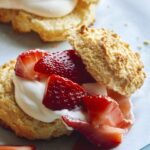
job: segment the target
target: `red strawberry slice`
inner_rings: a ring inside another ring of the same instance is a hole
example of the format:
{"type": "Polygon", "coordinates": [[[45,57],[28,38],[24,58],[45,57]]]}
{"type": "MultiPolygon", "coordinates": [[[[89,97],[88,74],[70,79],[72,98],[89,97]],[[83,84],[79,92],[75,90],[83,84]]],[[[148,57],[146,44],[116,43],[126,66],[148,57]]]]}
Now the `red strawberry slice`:
{"type": "Polygon", "coordinates": [[[35,67],[35,71],[40,72],[38,73],[48,74],[46,75],[56,74],[69,79],[77,83],[81,83],[94,82],[94,80],[88,72],[86,71],[85,66],[82,62],[81,58],[76,54],[75,50],[65,50],[67,51],[51,53],[48,55],[42,58],[36,63],[35,67]]]}
{"type": "Polygon", "coordinates": [[[85,90],[79,85],[76,83],[72,82],[72,81],[65,78],[61,77],[57,75],[51,75],[48,79],[47,83],[47,87],[45,95],[43,100],[43,104],[47,107],[53,110],[70,109],[68,110],[75,108],[76,106],[80,106],[82,104],[83,98],[86,94],[85,90]]]}
{"type": "Polygon", "coordinates": [[[123,115],[116,101],[108,97],[98,96],[86,96],[83,98],[83,102],[88,114],[88,122],[89,123],[78,120],[74,120],[70,118],[66,117],[63,117],[63,119],[67,125],[73,128],[78,131],[86,137],[89,141],[95,145],[100,146],[106,148],[108,148],[116,146],[122,141],[123,134],[127,132],[127,130],[131,125],[131,124],[130,120],[126,120],[123,115]]]}
{"type": "Polygon", "coordinates": [[[99,147],[106,148],[111,148],[117,146],[122,140],[123,129],[116,128],[108,126],[103,126],[103,125],[99,127],[95,127],[88,123],[83,121],[77,120],[75,120],[66,116],[63,116],[62,118],[65,123],[69,126],[73,128],[83,135],[84,135],[87,140],[88,140],[93,144],[99,147]]]}
{"type": "Polygon", "coordinates": [[[125,119],[122,112],[121,111],[117,102],[109,97],[97,96],[85,96],[83,100],[85,106],[88,112],[89,118],[89,120],[94,126],[105,125],[111,126],[119,128],[124,128],[128,129],[131,125],[131,124],[130,120],[125,119]]]}
{"type": "Polygon", "coordinates": [[[0,146],[0,150],[35,150],[37,149],[33,146],[0,146]]]}
{"type": "Polygon", "coordinates": [[[37,79],[38,80],[39,80],[45,77],[46,76],[42,74],[34,71],[34,67],[35,65],[39,60],[40,59],[44,56],[48,54],[48,53],[42,50],[41,50],[35,49],[37,50],[29,50],[20,54],[17,59],[16,65],[15,67],[15,71],[16,75],[26,79],[33,80],[37,79]]]}

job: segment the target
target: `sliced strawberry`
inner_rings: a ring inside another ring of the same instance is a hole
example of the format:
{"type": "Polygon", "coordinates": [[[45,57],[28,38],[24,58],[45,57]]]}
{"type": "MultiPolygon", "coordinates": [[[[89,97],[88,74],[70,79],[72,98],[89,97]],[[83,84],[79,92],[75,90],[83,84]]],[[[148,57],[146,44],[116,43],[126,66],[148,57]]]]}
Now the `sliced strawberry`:
{"type": "Polygon", "coordinates": [[[126,128],[128,129],[131,125],[131,124],[130,120],[126,120],[123,115],[121,111],[117,102],[109,97],[97,96],[88,96],[84,97],[84,104],[88,112],[89,117],[89,121],[95,126],[104,125],[108,125],[113,127],[122,128],[126,128]]]}
{"type": "Polygon", "coordinates": [[[0,146],[0,150],[35,150],[37,149],[33,146],[0,146]]]}
{"type": "Polygon", "coordinates": [[[108,97],[98,96],[86,96],[83,98],[83,102],[87,111],[88,115],[88,122],[86,122],[78,120],[74,120],[70,118],[63,116],[63,119],[66,124],[71,127],[78,131],[86,137],[89,141],[95,145],[100,146],[106,148],[110,148],[118,145],[122,140],[123,134],[127,132],[128,128],[132,125],[130,121],[125,119],[116,101],[108,97]]]}
{"type": "Polygon", "coordinates": [[[67,50],[62,52],[48,53],[50,54],[42,58],[36,63],[35,67],[35,71],[40,72],[38,73],[48,74],[46,75],[56,74],[69,79],[77,83],[83,83],[94,82],[94,80],[88,72],[86,71],[85,66],[82,62],[81,58],[76,54],[75,50],[67,50]]]}
{"type": "Polygon", "coordinates": [[[83,135],[84,135],[87,140],[88,140],[93,144],[99,147],[106,148],[111,148],[117,146],[122,140],[123,129],[116,128],[108,126],[104,126],[98,127],[99,128],[93,126],[89,123],[83,121],[77,120],[75,120],[66,116],[63,116],[62,118],[65,123],[69,126],[73,128],[83,135]]]}
{"type": "Polygon", "coordinates": [[[44,56],[48,54],[48,53],[42,50],[34,49],[36,50],[29,50],[22,53],[18,56],[15,68],[15,73],[16,75],[26,79],[33,80],[38,79],[38,80],[42,79],[45,75],[42,74],[34,71],[34,67],[35,65],[39,60],[40,59],[44,56]]]}
{"type": "Polygon", "coordinates": [[[108,91],[107,89],[108,95],[108,96],[112,97],[119,105],[120,108],[123,114],[126,119],[130,119],[131,121],[132,123],[133,121],[133,117],[134,119],[133,114],[131,110],[131,106],[132,108],[130,98],[126,96],[124,96],[114,91],[109,89],[108,91]]]}
{"type": "Polygon", "coordinates": [[[43,104],[47,107],[53,110],[70,109],[72,109],[76,107],[76,106],[80,106],[83,100],[83,98],[86,94],[85,90],[79,85],[76,83],[72,82],[72,81],[65,78],[61,77],[57,75],[51,75],[48,79],[47,83],[47,87],[45,95],[43,100],[43,104]]]}

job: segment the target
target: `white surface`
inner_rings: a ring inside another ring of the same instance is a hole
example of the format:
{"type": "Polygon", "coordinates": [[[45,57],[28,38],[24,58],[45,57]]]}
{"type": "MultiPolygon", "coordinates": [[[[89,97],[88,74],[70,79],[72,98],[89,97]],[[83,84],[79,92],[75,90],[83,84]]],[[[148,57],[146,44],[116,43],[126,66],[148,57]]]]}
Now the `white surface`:
{"type": "MultiPolygon", "coordinates": [[[[142,41],[150,40],[150,1],[148,0],[102,0],[102,1],[98,8],[97,13],[97,20],[95,24],[96,27],[100,27],[107,28],[111,29],[120,34],[124,40],[130,43],[134,49],[138,51],[138,46],[142,46],[142,49],[140,50],[141,56],[144,63],[147,74],[147,78],[143,87],[132,96],[133,105],[133,109],[135,116],[135,123],[130,132],[126,135],[122,144],[114,150],[138,150],[149,143],[150,143],[150,91],[149,93],[150,85],[150,46],[144,46],[142,41]]],[[[12,31],[10,25],[0,25],[0,64],[4,63],[11,59],[16,58],[17,54],[24,50],[34,48],[40,48],[50,50],[63,50],[71,47],[65,43],[60,43],[59,47],[56,43],[51,44],[47,43],[47,44],[41,42],[38,37],[34,34],[19,34],[12,31]]],[[[46,148],[50,148],[52,150],[70,150],[73,143],[76,138],[74,136],[58,138],[58,139],[50,141],[42,141],[34,142],[25,140],[17,137],[12,133],[4,129],[0,128],[0,144],[36,144],[39,150],[49,150],[46,148]]]]}

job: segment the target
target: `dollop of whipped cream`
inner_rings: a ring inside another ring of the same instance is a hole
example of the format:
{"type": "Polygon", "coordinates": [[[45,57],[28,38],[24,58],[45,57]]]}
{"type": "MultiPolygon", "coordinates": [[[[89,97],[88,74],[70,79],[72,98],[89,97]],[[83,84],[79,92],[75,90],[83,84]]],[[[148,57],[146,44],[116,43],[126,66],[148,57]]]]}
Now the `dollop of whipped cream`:
{"type": "Polygon", "coordinates": [[[76,6],[78,1],[79,0],[0,0],[0,8],[10,9],[14,9],[23,10],[40,16],[47,17],[61,17],[66,15],[72,12],[76,6]]]}
{"type": "Polygon", "coordinates": [[[78,108],[71,110],[66,109],[54,111],[47,108],[42,104],[42,102],[46,86],[46,84],[45,82],[33,81],[27,80],[19,77],[14,74],[13,77],[13,82],[15,86],[15,96],[16,102],[23,111],[27,114],[33,118],[43,122],[49,123],[52,122],[56,119],[60,119],[62,117],[60,116],[66,115],[76,119],[85,120],[86,120],[86,116],[85,115],[81,110],[82,109],[78,108]]]}

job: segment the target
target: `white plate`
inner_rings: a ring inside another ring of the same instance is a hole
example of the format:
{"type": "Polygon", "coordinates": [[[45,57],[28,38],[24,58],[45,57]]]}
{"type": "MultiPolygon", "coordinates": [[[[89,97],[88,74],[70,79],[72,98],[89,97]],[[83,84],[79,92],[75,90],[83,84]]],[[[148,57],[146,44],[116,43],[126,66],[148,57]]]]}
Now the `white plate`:
{"type": "MultiPolygon", "coordinates": [[[[125,41],[129,42],[132,46],[132,48],[140,52],[142,59],[144,63],[147,74],[147,78],[143,87],[132,96],[133,104],[133,109],[135,116],[135,123],[131,130],[125,137],[123,143],[116,149],[123,150],[127,150],[129,149],[134,150],[138,150],[150,143],[150,129],[149,131],[150,123],[150,94],[149,90],[150,86],[150,77],[149,79],[150,71],[150,46],[144,46],[143,43],[146,40],[150,40],[150,4],[149,0],[144,0],[140,1],[134,0],[103,0],[98,7],[97,12],[95,27],[99,27],[108,28],[120,34],[125,41]],[[142,50],[138,48],[142,46],[142,50]]],[[[70,48],[69,44],[65,42],[61,43],[45,43],[41,42],[37,35],[32,33],[27,34],[23,34],[15,33],[9,25],[0,24],[0,65],[10,60],[15,58],[21,52],[27,49],[37,48],[46,49],[50,51],[55,50],[62,50],[70,48]]],[[[75,136],[67,137],[63,137],[49,141],[30,141],[16,137],[12,132],[5,130],[7,129],[0,128],[0,144],[16,145],[31,144],[35,144],[39,150],[71,150],[76,138],[75,136]]]]}

